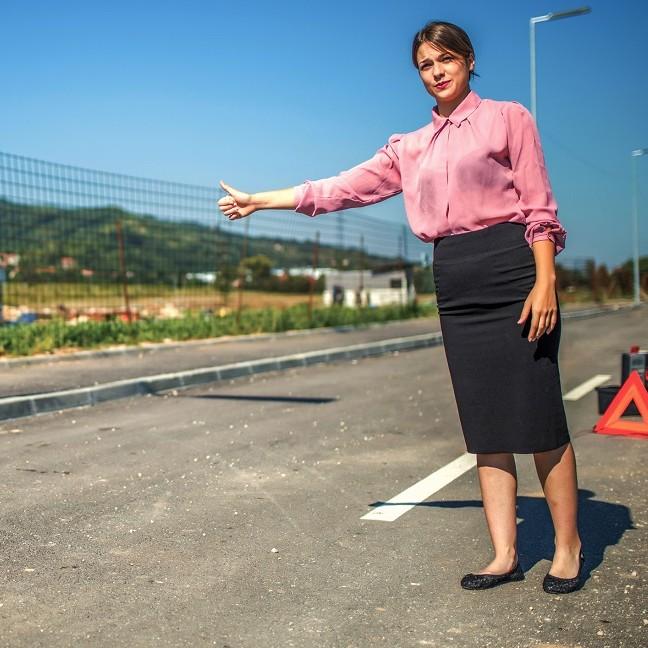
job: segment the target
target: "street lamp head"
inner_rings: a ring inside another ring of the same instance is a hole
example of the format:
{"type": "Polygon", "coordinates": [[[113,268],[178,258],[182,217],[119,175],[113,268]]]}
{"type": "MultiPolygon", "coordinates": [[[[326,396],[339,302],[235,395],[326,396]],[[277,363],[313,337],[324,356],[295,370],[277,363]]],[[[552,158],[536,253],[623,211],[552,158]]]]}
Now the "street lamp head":
{"type": "Polygon", "coordinates": [[[533,17],[529,20],[533,23],[543,22],[576,16],[585,14],[591,12],[591,8],[588,6],[584,6],[579,8],[557,12],[552,12],[542,16],[533,17]]]}
{"type": "Polygon", "coordinates": [[[584,6],[576,9],[557,12],[552,12],[547,15],[549,20],[553,20],[575,16],[585,14],[591,12],[591,8],[587,6],[584,6]]]}
{"type": "Polygon", "coordinates": [[[640,148],[642,149],[637,149],[632,151],[631,155],[634,157],[640,156],[648,154],[648,148],[640,148]]]}

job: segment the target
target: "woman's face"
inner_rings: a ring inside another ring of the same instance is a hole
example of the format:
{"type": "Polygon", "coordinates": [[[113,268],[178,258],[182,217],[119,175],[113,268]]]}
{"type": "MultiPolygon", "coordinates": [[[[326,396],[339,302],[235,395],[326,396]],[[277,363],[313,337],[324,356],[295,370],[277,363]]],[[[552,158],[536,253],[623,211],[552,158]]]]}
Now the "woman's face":
{"type": "Polygon", "coordinates": [[[423,42],[417,52],[417,62],[420,77],[428,93],[435,97],[438,102],[448,103],[464,95],[469,83],[469,73],[474,67],[474,62],[471,56],[468,67],[465,61],[460,55],[451,52],[441,50],[427,42],[423,42]]]}

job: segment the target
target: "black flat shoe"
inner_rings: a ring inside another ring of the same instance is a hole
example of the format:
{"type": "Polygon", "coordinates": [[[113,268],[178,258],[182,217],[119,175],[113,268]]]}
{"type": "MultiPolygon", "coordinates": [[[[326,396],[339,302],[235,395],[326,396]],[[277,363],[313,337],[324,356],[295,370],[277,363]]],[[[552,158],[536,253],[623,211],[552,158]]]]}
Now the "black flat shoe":
{"type": "Polygon", "coordinates": [[[578,589],[582,586],[581,575],[584,562],[584,555],[581,550],[579,557],[579,569],[575,578],[562,578],[554,576],[548,573],[545,576],[543,582],[543,588],[545,592],[557,594],[568,593],[578,589]]]}
{"type": "Polygon", "coordinates": [[[485,589],[507,582],[524,580],[525,576],[520,566],[518,561],[515,566],[511,571],[501,574],[476,574],[470,573],[463,576],[460,583],[462,588],[474,590],[485,589]]]}

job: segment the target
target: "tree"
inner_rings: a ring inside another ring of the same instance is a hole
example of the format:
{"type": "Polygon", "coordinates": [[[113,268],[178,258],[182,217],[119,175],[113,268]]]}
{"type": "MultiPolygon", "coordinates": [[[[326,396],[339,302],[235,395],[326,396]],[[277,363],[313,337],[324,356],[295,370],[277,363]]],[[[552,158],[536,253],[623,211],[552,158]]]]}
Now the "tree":
{"type": "Polygon", "coordinates": [[[244,258],[241,262],[241,265],[244,269],[249,270],[252,276],[252,281],[256,283],[261,280],[267,279],[271,276],[271,272],[273,265],[273,260],[262,254],[244,258]]]}

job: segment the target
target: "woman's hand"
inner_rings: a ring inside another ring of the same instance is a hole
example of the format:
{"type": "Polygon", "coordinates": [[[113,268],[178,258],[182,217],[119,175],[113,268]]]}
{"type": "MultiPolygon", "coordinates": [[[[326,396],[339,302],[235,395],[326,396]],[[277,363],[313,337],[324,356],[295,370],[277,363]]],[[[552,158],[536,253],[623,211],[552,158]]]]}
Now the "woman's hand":
{"type": "Polygon", "coordinates": [[[557,305],[557,300],[554,281],[541,281],[537,280],[524,303],[520,318],[517,323],[521,324],[526,321],[530,311],[532,314],[532,318],[528,341],[532,342],[536,340],[545,333],[549,334],[556,326],[558,314],[557,305]]]}
{"type": "Polygon", "coordinates": [[[229,195],[223,197],[218,200],[218,206],[225,216],[230,220],[234,220],[246,217],[257,210],[257,206],[253,203],[252,195],[238,190],[228,185],[221,180],[220,185],[229,195]]]}

